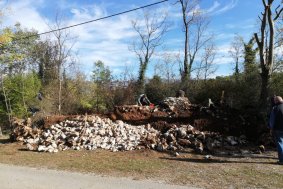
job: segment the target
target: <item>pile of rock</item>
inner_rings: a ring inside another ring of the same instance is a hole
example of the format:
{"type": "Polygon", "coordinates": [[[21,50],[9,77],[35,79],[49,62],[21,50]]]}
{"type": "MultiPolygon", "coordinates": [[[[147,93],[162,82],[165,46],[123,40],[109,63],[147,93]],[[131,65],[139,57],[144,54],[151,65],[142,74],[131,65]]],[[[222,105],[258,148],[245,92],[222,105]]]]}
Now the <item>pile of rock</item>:
{"type": "Polygon", "coordinates": [[[189,108],[191,104],[187,97],[168,97],[163,100],[163,104],[167,106],[171,111],[174,111],[182,109],[185,110],[183,109],[187,109],[189,108]]]}
{"type": "Polygon", "coordinates": [[[200,113],[200,109],[199,106],[190,103],[190,101],[185,97],[166,97],[160,104],[158,110],[160,111],[167,112],[167,117],[172,118],[189,118],[194,117],[194,116],[199,114],[200,113]]]}
{"type": "Polygon", "coordinates": [[[183,125],[179,127],[177,126],[170,129],[166,132],[160,135],[158,143],[156,148],[158,151],[171,150],[182,150],[186,148],[193,148],[197,152],[201,153],[205,150],[212,152],[218,148],[228,147],[240,145],[243,145],[247,143],[246,137],[243,135],[239,137],[231,136],[222,136],[217,133],[213,132],[203,132],[196,130],[193,126],[189,125],[183,125]]]}
{"type": "Polygon", "coordinates": [[[88,116],[86,117],[79,117],[72,120],[66,120],[57,124],[52,125],[48,128],[46,128],[41,131],[21,124],[16,127],[12,135],[14,139],[25,142],[28,149],[46,152],[57,152],[63,150],[71,149],[78,150],[82,149],[93,150],[99,148],[110,150],[114,152],[121,150],[130,150],[141,149],[140,145],[144,139],[158,137],[158,131],[152,128],[148,125],[136,126],[132,126],[120,121],[112,122],[109,118],[103,119],[97,116],[88,116]]]}
{"type": "Polygon", "coordinates": [[[69,149],[79,150],[81,149],[94,150],[98,148],[114,151],[135,150],[145,148],[156,149],[154,150],[162,151],[173,150],[171,151],[181,150],[188,148],[192,148],[201,153],[205,150],[213,151],[214,149],[226,146],[232,146],[245,144],[246,140],[244,136],[238,137],[229,136],[225,137],[213,132],[201,132],[190,125],[182,125],[178,127],[175,125],[164,133],[155,129],[148,124],[137,126],[133,126],[125,123],[119,120],[114,122],[107,118],[101,118],[97,116],[82,116],[70,120],[66,120],[56,124],[52,125],[48,128],[33,128],[24,121],[15,123],[15,127],[11,137],[16,140],[24,142],[29,150],[44,152],[56,152],[69,149]]]}

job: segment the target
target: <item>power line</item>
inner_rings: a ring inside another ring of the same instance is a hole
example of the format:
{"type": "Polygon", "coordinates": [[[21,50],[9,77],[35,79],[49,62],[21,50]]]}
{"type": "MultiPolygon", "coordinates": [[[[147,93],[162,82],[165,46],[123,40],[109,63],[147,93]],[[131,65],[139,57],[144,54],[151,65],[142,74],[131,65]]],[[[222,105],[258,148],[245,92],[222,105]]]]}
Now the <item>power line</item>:
{"type": "Polygon", "coordinates": [[[86,24],[93,22],[94,22],[109,18],[124,14],[135,11],[141,9],[142,9],[159,4],[169,1],[170,0],[163,0],[158,2],[146,5],[136,8],[121,12],[117,13],[107,16],[92,20],[91,20],[84,22],[68,26],[57,29],[44,32],[37,34],[32,35],[21,38],[16,38],[12,40],[15,41],[16,41],[29,38],[32,37],[34,37],[50,33],[67,29],[74,27],[75,27],[86,24]]]}

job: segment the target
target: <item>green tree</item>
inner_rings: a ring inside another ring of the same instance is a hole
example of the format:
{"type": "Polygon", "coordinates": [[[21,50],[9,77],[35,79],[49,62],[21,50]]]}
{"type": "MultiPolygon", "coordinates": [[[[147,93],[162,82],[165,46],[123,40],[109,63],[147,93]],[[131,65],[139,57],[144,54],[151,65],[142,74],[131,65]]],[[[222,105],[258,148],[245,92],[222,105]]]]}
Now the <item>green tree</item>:
{"type": "Polygon", "coordinates": [[[2,104],[1,114],[2,121],[7,115],[9,123],[11,124],[11,108],[10,103],[7,96],[6,91],[4,84],[4,76],[6,75],[7,69],[6,61],[7,59],[7,54],[10,44],[11,43],[13,34],[10,28],[4,28],[0,33],[0,65],[1,85],[1,89],[3,100],[1,100],[2,104]]]}
{"type": "MultiPolygon", "coordinates": [[[[14,28],[6,28],[2,30],[0,36],[1,40],[0,51],[1,68],[0,72],[1,76],[1,91],[5,101],[1,102],[4,103],[6,108],[6,113],[10,122],[11,122],[11,115],[28,116],[28,108],[30,96],[28,94],[34,89],[30,87],[34,81],[30,79],[29,74],[33,74],[34,67],[34,63],[30,55],[31,55],[36,43],[37,37],[35,34],[38,32],[32,30],[22,29],[20,24],[16,24],[14,28]],[[15,81],[17,85],[12,85],[15,81]],[[28,37],[32,35],[34,37],[28,37]],[[21,109],[19,105],[19,104],[21,104],[21,109]],[[14,93],[12,92],[14,89],[14,93]]],[[[39,91],[35,91],[36,93],[39,91]]]]}
{"type": "Polygon", "coordinates": [[[93,100],[93,104],[96,108],[96,111],[99,112],[103,111],[104,112],[110,108],[112,104],[113,106],[113,93],[111,93],[111,84],[112,76],[109,67],[105,66],[103,62],[99,60],[94,63],[94,66],[92,74],[92,79],[94,83],[95,92],[95,96],[93,100]]]}
{"type": "Polygon", "coordinates": [[[244,72],[241,79],[240,84],[242,84],[238,86],[238,89],[243,92],[242,93],[237,95],[239,95],[238,101],[239,100],[242,107],[253,107],[258,106],[259,93],[260,89],[260,81],[259,66],[256,61],[256,57],[258,50],[258,48],[254,48],[255,40],[253,37],[252,39],[250,39],[248,43],[244,43],[244,72]]]}
{"type": "Polygon", "coordinates": [[[92,73],[92,79],[95,83],[103,85],[105,84],[109,84],[112,78],[110,69],[108,68],[110,67],[106,67],[102,61],[99,60],[94,63],[94,67],[92,73]]]}
{"type": "Polygon", "coordinates": [[[248,75],[252,73],[253,72],[258,72],[258,67],[256,63],[256,55],[258,51],[258,49],[256,48],[254,48],[255,40],[253,37],[248,43],[244,43],[244,73],[248,75]]]}
{"type": "Polygon", "coordinates": [[[88,81],[86,75],[83,74],[79,72],[78,72],[76,73],[75,73],[74,77],[67,76],[64,80],[64,88],[62,96],[63,96],[63,105],[62,109],[63,113],[68,114],[76,114],[93,113],[94,111],[92,103],[93,98],[93,94],[95,94],[94,86],[92,81],[88,81]]]}
{"type": "Polygon", "coordinates": [[[156,104],[158,103],[166,97],[165,87],[165,83],[162,80],[160,76],[155,75],[152,79],[150,79],[148,83],[147,83],[145,87],[145,91],[147,95],[147,96],[152,103],[156,104]]]}
{"type": "Polygon", "coordinates": [[[40,81],[35,73],[28,73],[28,74],[21,75],[23,74],[17,74],[9,77],[5,77],[3,83],[5,90],[6,95],[10,104],[10,107],[12,112],[10,112],[12,116],[21,117],[25,117],[29,116],[28,111],[28,107],[38,107],[38,99],[36,98],[41,86],[40,81]]]}

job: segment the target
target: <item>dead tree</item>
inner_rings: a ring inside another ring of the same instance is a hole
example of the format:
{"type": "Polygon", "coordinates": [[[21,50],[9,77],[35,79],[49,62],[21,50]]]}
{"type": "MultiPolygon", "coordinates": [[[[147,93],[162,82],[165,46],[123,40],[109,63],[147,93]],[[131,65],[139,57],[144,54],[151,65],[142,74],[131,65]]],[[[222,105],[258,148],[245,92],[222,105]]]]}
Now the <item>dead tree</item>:
{"type": "Polygon", "coordinates": [[[283,8],[279,4],[275,10],[275,14],[273,17],[272,3],[273,5],[274,0],[262,0],[263,5],[264,7],[264,11],[260,14],[262,14],[259,18],[261,22],[260,36],[258,33],[254,33],[255,38],[258,46],[260,59],[261,73],[260,72],[261,78],[261,92],[260,97],[261,107],[262,109],[266,107],[267,103],[267,99],[269,90],[271,74],[273,69],[274,55],[274,49],[275,23],[274,23],[280,16],[283,10],[283,8]]]}

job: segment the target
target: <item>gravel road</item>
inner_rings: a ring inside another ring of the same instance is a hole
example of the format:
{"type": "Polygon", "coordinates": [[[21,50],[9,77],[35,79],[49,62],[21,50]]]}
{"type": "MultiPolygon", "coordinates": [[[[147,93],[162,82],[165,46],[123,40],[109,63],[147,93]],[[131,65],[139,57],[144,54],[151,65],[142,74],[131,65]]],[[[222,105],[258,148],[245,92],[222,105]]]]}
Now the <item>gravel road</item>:
{"type": "Polygon", "coordinates": [[[67,189],[131,189],[193,189],[197,189],[193,187],[172,185],[166,184],[165,183],[148,180],[132,180],[128,178],[123,178],[107,177],[99,176],[92,174],[85,174],[63,171],[59,171],[53,170],[24,167],[2,164],[0,164],[0,183],[1,189],[67,189]]]}

